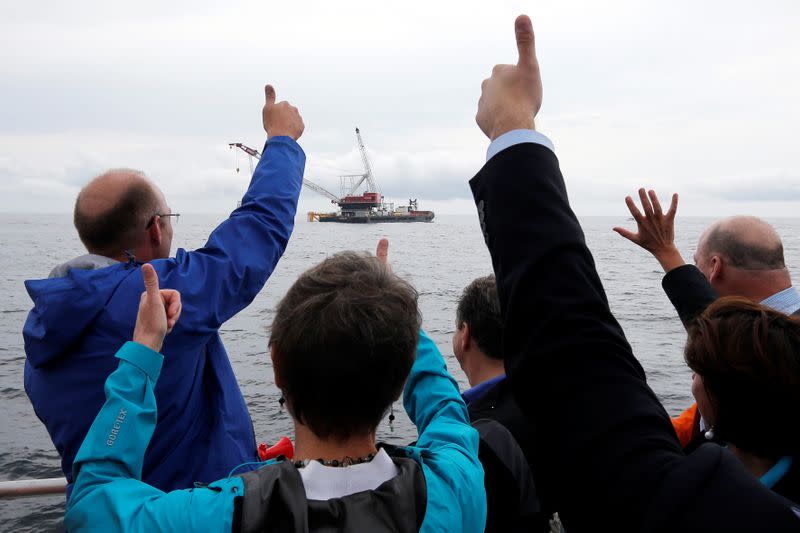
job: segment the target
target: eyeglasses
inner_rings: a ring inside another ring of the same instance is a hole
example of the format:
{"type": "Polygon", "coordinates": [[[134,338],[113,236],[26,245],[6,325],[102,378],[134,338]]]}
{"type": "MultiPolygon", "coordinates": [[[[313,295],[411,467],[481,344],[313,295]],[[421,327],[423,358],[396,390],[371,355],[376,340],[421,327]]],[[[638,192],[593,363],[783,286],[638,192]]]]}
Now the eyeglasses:
{"type": "Polygon", "coordinates": [[[174,217],[174,224],[177,224],[179,219],[180,215],[179,213],[155,213],[146,225],[145,229],[149,229],[152,226],[156,219],[156,217],[174,217]]]}

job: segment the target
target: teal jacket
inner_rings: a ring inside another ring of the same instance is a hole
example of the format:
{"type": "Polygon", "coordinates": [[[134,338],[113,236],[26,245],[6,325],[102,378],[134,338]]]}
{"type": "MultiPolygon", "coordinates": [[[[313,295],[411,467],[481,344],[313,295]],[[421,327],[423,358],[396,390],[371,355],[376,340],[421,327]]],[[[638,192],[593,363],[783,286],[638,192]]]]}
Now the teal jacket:
{"type": "MultiPolygon", "coordinates": [[[[178,490],[166,493],[140,481],[144,454],[156,425],[157,411],[154,390],[163,362],[163,356],[137,343],[127,342],[115,355],[121,362],[105,383],[106,401],[93,423],[74,461],[73,472],[75,483],[67,508],[65,524],[69,531],[232,531],[235,498],[243,495],[243,483],[241,477],[230,477],[211,483],[206,487],[178,490]]],[[[404,407],[418,430],[419,438],[415,446],[407,448],[407,453],[422,465],[427,488],[427,507],[421,531],[482,532],[484,528],[486,507],[482,468],[478,460],[478,434],[469,424],[468,412],[455,383],[433,341],[421,332],[416,358],[404,391],[404,407]]]]}

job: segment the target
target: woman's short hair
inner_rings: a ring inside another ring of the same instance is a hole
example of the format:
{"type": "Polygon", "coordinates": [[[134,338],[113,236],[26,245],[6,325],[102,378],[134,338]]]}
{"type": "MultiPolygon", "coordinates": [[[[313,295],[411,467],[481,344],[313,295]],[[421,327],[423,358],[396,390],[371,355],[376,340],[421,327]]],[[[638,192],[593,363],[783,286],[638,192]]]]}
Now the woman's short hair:
{"type": "Polygon", "coordinates": [[[318,437],[343,440],[351,436],[374,431],[392,403],[399,397],[414,360],[421,319],[417,304],[418,294],[410,284],[397,276],[375,257],[365,253],[344,252],[336,254],[302,274],[279,303],[271,331],[270,346],[274,348],[276,371],[280,376],[288,408],[297,421],[305,425],[318,437]]]}
{"type": "Polygon", "coordinates": [[[726,297],[716,301],[699,316],[690,327],[685,353],[688,366],[701,377],[715,416],[714,429],[719,438],[757,456],[774,458],[796,453],[800,447],[800,351],[800,321],[741,297],[726,297]]]}

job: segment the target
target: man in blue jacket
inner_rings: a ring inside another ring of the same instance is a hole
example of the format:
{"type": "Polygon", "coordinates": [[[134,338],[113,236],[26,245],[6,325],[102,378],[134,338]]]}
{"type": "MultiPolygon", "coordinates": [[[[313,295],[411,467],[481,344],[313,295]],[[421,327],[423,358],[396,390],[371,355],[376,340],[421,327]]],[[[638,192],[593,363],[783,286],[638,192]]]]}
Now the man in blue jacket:
{"type": "Polygon", "coordinates": [[[26,287],[34,303],[23,330],[26,351],[25,388],[38,417],[43,421],[62,459],[62,471],[72,484],[72,462],[93,420],[104,401],[103,384],[118,364],[112,354],[132,335],[142,285],[141,262],[152,262],[165,288],[179,290],[183,296],[182,319],[162,351],[168,355],[156,392],[160,416],[143,464],[143,480],[163,490],[188,487],[194,482],[209,482],[224,476],[233,466],[258,459],[252,423],[218,331],[221,325],[248,305],[261,290],[282,255],[292,231],[306,157],[297,142],[305,127],[297,109],[285,102],[275,103],[275,90],[268,84],[262,118],[268,141],[240,207],[213,231],[204,247],[190,253],[180,248],[174,258],[169,258],[174,218],[160,190],[138,171],[112,170],[90,182],[77,197],[74,216],[76,228],[89,253],[55,269],[48,279],[26,281],[26,287]]]}

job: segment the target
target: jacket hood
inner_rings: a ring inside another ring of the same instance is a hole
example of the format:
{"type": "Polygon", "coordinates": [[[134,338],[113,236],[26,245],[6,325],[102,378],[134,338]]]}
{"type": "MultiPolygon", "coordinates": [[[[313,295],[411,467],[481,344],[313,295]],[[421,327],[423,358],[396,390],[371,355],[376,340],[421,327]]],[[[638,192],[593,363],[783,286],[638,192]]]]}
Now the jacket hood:
{"type": "Polygon", "coordinates": [[[25,287],[34,304],[34,308],[29,313],[23,329],[25,349],[29,363],[36,368],[51,361],[67,351],[78,341],[104,308],[112,293],[131,271],[127,265],[105,257],[88,254],[59,265],[52,270],[48,279],[25,281],[25,287]]]}

